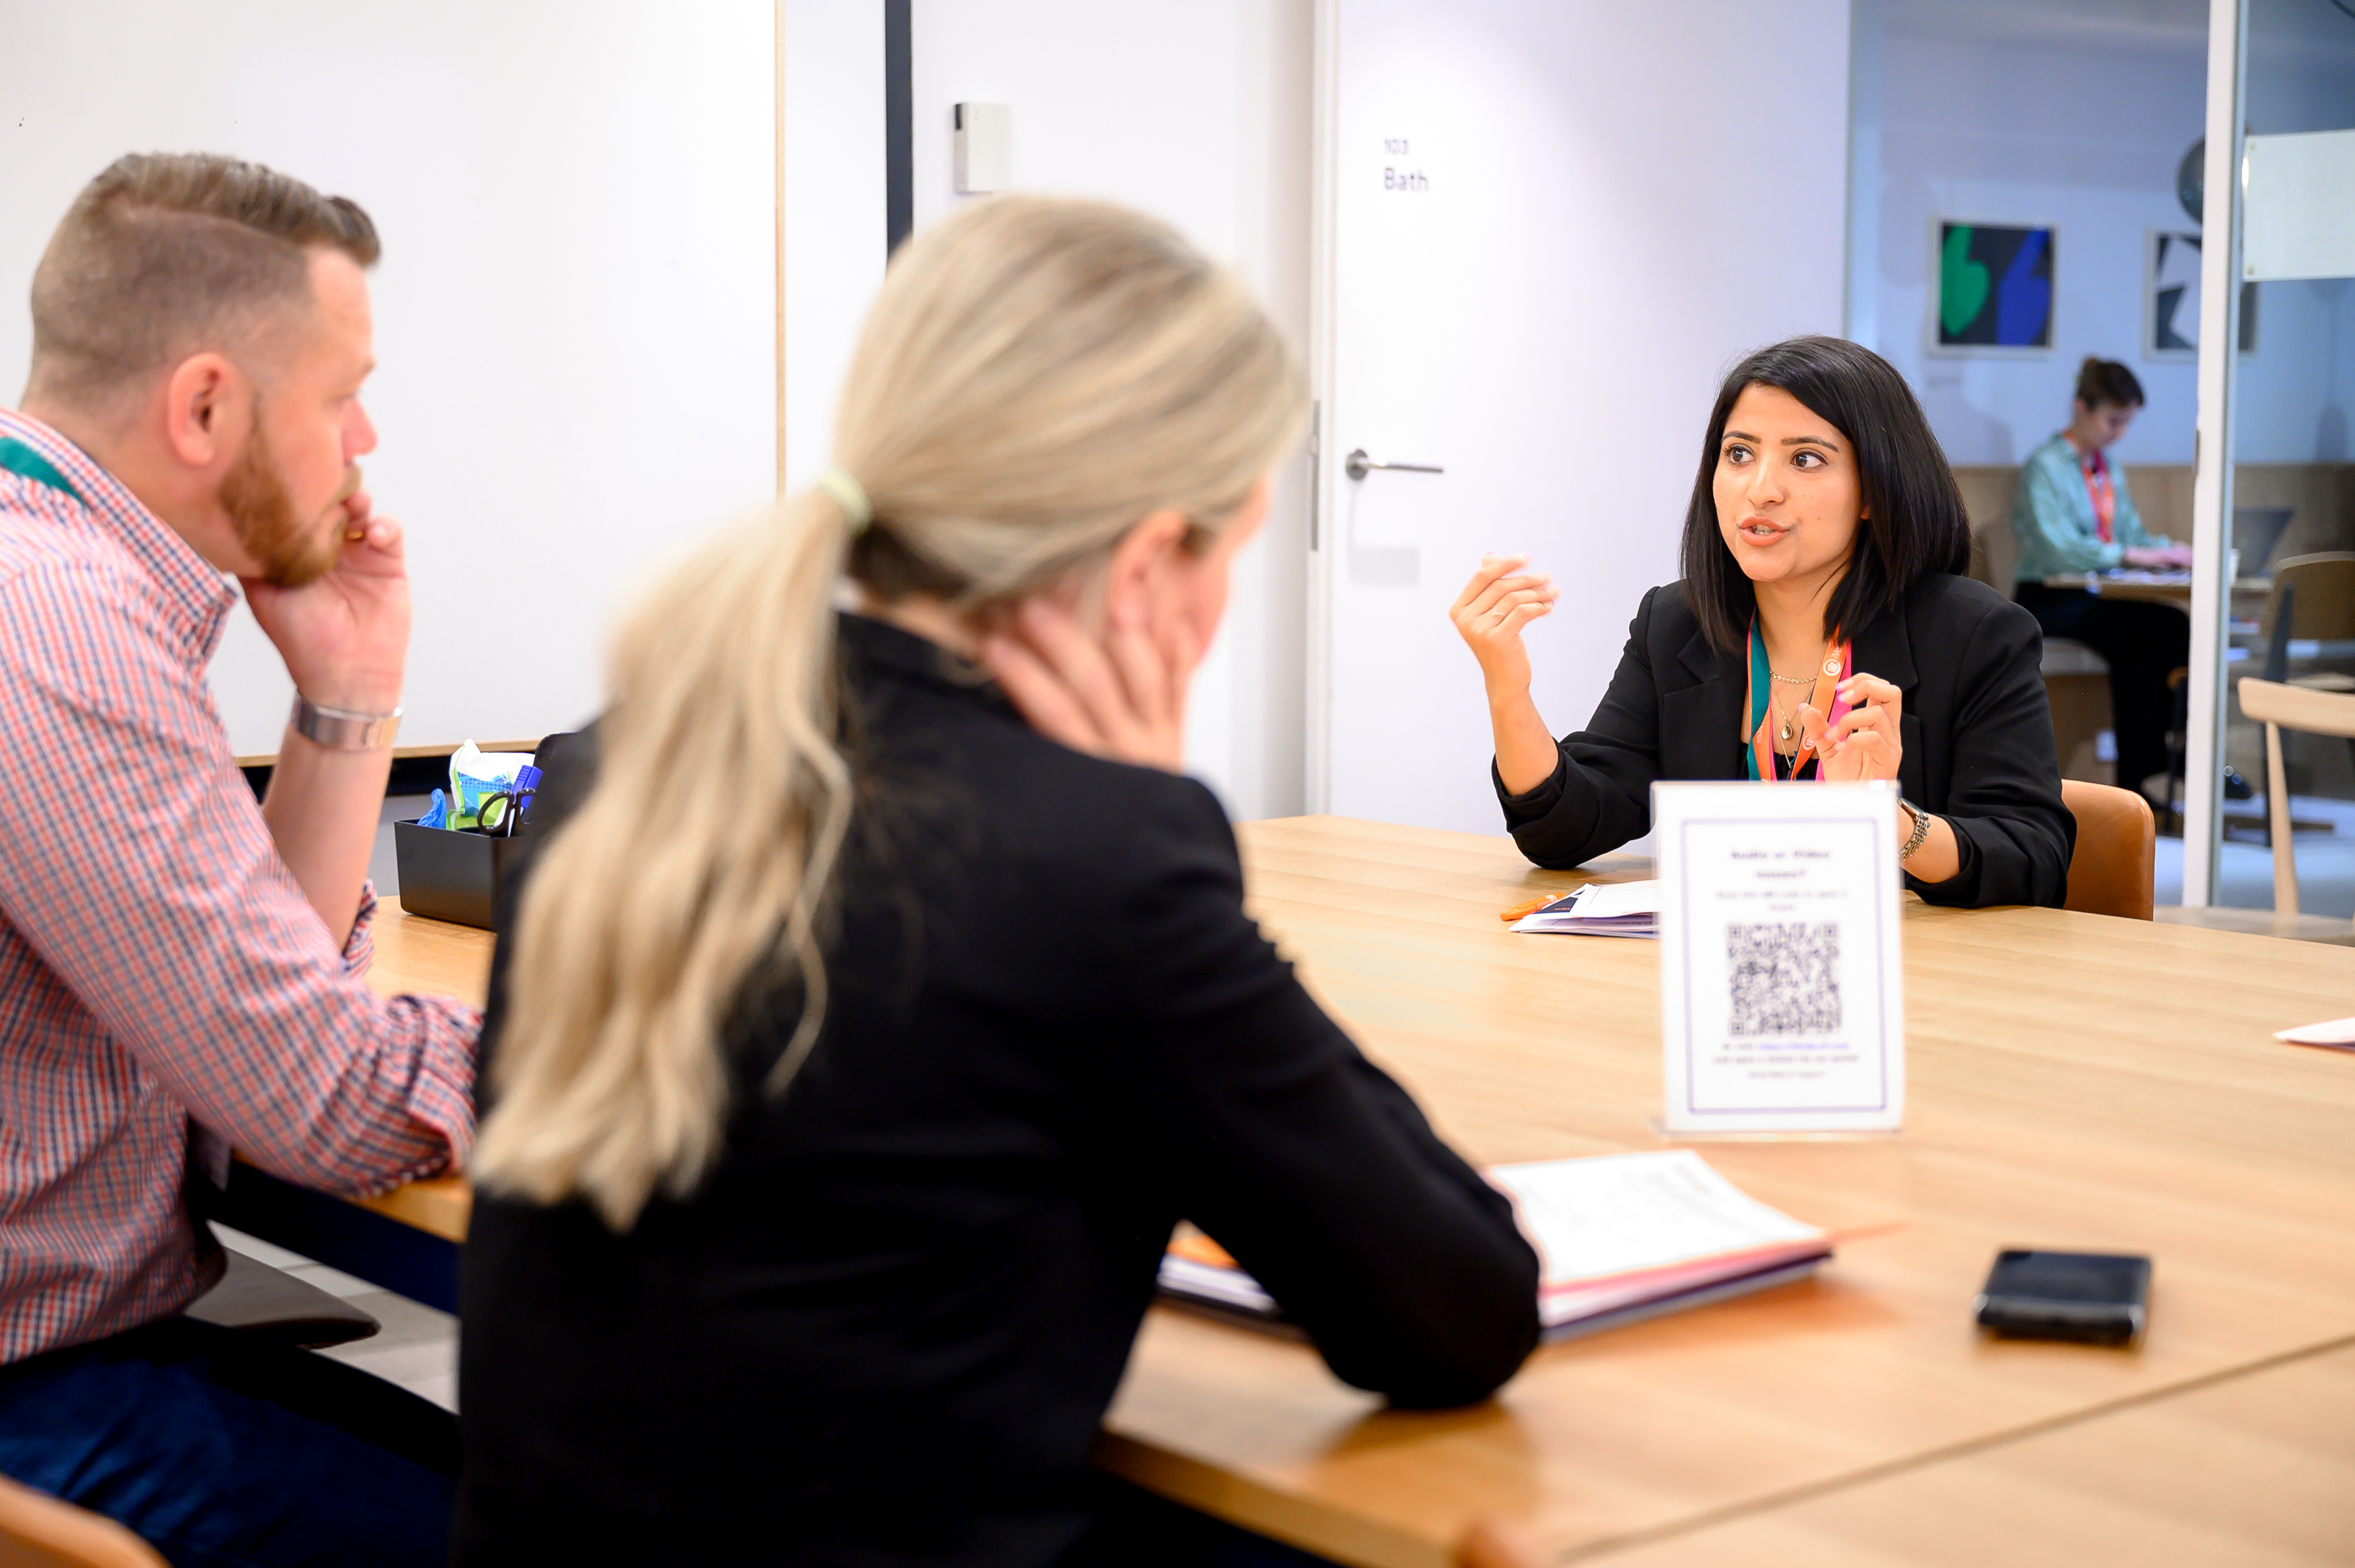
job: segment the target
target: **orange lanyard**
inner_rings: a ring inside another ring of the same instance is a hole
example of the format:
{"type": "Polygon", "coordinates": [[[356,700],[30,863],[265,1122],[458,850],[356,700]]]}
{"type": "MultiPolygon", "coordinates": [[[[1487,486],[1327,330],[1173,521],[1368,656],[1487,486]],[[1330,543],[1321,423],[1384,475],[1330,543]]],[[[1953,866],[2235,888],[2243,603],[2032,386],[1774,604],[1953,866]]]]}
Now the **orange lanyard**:
{"type": "Polygon", "coordinates": [[[2115,504],[2115,487],[2103,455],[2098,450],[2091,454],[2091,464],[2083,470],[2090,502],[2095,517],[2098,537],[2103,544],[2113,542],[2115,504]]]}
{"type": "MultiPolygon", "coordinates": [[[[1834,697],[1839,684],[1853,674],[1852,646],[1836,631],[1827,643],[1808,702],[1826,716],[1827,730],[1838,724],[1851,705],[1834,697]]],[[[1754,731],[1748,736],[1752,766],[1759,781],[1785,782],[1779,771],[1773,734],[1775,712],[1770,696],[1754,731]]],[[[1751,635],[1753,650],[1745,687],[1744,715],[1759,712],[1756,689],[1757,669],[1765,663],[1763,642],[1753,620],[1751,635]]],[[[1790,779],[1796,780],[1806,763],[1814,758],[1814,749],[1803,743],[1795,754],[1790,764],[1790,779]]]]}

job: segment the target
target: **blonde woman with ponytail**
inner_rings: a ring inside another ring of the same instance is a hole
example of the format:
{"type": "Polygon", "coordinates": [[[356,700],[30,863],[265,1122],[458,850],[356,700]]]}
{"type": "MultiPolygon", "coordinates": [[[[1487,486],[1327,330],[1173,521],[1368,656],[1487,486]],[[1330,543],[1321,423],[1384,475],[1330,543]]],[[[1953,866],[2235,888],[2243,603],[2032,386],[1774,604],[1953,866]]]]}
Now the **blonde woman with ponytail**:
{"type": "Polygon", "coordinates": [[[1265,514],[1270,471],[1296,447],[1305,407],[1295,358],[1243,288],[1156,221],[1101,204],[1005,196],[969,207],[902,248],[864,330],[837,418],[835,464],[813,489],[717,537],[654,589],[620,634],[592,757],[552,764],[519,904],[496,963],[463,1301],[461,1561],[1044,1564],[1125,1550],[1092,1526],[1086,1459],[1178,1219],[1199,1223],[1266,1283],[1347,1380],[1413,1405],[1475,1401],[1510,1375],[1535,1340],[1535,1262],[1504,1203],[1315,1005],[1244,913],[1234,841],[1213,795],[1179,773],[1186,686],[1223,612],[1230,567],[1265,514]]]}

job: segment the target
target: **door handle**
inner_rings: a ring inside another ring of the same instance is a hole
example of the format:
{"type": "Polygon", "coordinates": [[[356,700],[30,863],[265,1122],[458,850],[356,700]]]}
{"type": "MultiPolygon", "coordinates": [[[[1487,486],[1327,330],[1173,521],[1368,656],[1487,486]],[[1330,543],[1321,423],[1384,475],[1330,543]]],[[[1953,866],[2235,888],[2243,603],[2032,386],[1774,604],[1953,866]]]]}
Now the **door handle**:
{"type": "Polygon", "coordinates": [[[1378,461],[1369,459],[1363,448],[1352,450],[1346,457],[1344,466],[1346,474],[1351,481],[1362,481],[1370,471],[1382,471],[1438,474],[1444,472],[1443,467],[1411,463],[1378,461]]]}

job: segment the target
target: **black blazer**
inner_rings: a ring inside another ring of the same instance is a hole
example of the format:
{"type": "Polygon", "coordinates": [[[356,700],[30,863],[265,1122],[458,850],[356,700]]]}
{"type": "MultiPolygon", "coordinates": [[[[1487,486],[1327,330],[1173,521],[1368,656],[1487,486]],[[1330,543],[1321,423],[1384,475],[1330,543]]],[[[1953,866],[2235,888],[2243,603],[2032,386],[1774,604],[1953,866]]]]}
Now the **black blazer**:
{"type": "MultiPolygon", "coordinates": [[[[459,1563],[1032,1564],[1057,1561],[1086,1524],[1087,1457],[1147,1306],[1172,1224],[1189,1217],[1229,1248],[1308,1330],[1338,1376],[1409,1405],[1474,1402],[1509,1377],[1536,1340],[1537,1263],[1505,1201],[1435,1136],[1411,1099],[1317,1007],[1244,911],[1237,848],[1217,799],[1198,781],[1081,756],[1037,735],[993,687],[956,674],[935,646],[871,620],[840,622],[859,798],[843,870],[825,1033],[781,1100],[757,1087],[792,1031],[794,998],[752,999],[733,1044],[736,1107],[718,1170],[686,1201],[657,1200],[626,1236],[612,1234],[586,1208],[479,1195],[463,1262],[461,1391],[466,1461],[455,1531],[459,1563]]],[[[586,782],[556,757],[546,802],[558,820],[586,782]]],[[[484,1048],[494,1059],[506,1007],[502,938],[484,1048]]]]}
{"type": "MultiPolygon", "coordinates": [[[[1933,905],[2062,905],[2076,823],[2064,804],[2046,689],[2041,676],[2041,634],[2035,618],[1982,583],[1936,572],[1915,583],[1894,613],[1884,613],[1851,635],[1855,669],[1887,679],[1902,690],[1900,784],[1904,797],[1950,821],[1959,843],[1960,872],[1944,884],[1906,883],[1933,905]]],[[[1739,779],[1746,777],[1742,709],[1747,677],[1747,650],[1719,652],[1704,639],[1678,581],[1646,594],[1612,683],[1585,730],[1562,737],[1555,774],[1525,795],[1508,795],[1492,762],[1492,777],[1516,843],[1535,864],[1569,868],[1615,849],[1648,831],[1653,781],[1739,779]]]]}

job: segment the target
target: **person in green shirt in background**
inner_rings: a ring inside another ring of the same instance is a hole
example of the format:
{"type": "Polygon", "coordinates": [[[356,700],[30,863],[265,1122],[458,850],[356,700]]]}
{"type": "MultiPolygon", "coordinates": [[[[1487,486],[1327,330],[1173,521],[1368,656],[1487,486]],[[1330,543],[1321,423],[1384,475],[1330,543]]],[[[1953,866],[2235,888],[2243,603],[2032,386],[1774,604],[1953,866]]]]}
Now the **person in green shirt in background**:
{"type": "Polygon", "coordinates": [[[2146,530],[2122,473],[2104,454],[2126,431],[2144,403],[2142,388],[2128,366],[2090,356],[2080,367],[2070,425],[2033,450],[2020,471],[2010,518],[2019,546],[2015,599],[2035,616],[2047,637],[2070,638],[2092,647],[2108,663],[2118,783],[2143,790],[2165,811],[2169,760],[2166,737],[2175,705],[2169,675],[2188,663],[2190,630],[2187,614],[2170,605],[2112,600],[2082,588],[2047,586],[2046,577],[2128,567],[2163,571],[2189,568],[2191,549],[2146,530]]]}

